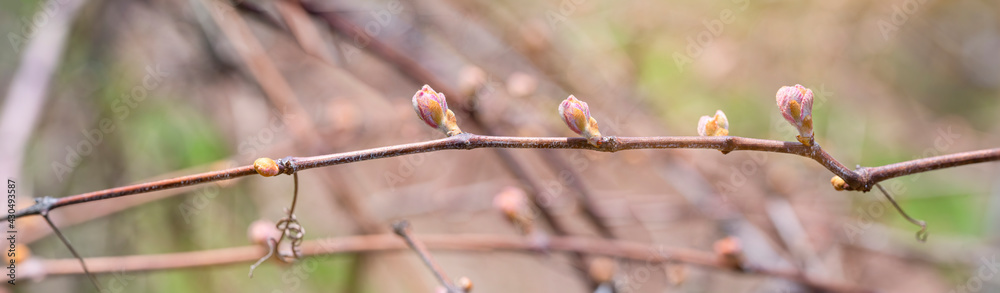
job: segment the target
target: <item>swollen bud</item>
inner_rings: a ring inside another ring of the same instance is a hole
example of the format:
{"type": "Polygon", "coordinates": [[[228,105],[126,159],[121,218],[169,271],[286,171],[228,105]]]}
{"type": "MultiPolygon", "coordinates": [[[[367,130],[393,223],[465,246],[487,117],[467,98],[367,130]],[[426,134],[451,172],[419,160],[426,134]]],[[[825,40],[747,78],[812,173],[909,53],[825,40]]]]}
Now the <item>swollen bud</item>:
{"type": "Polygon", "coordinates": [[[807,146],[812,146],[814,140],[813,133],[813,123],[811,114],[814,96],[811,90],[800,85],[796,84],[795,86],[784,86],[777,92],[776,97],[777,105],[784,118],[798,130],[799,134],[797,140],[807,146]]]}
{"type": "Polygon", "coordinates": [[[598,283],[604,283],[612,281],[613,278],[616,272],[617,266],[614,259],[602,256],[594,258],[590,263],[588,270],[591,279],[598,283]]]}
{"type": "Polygon", "coordinates": [[[254,170],[259,174],[265,177],[271,177],[280,174],[280,170],[276,162],[269,158],[260,158],[255,160],[253,164],[254,170]]]}
{"type": "Polygon", "coordinates": [[[717,110],[716,114],[712,117],[706,116],[701,116],[697,130],[700,136],[725,136],[729,135],[728,126],[728,120],[725,114],[721,110],[717,110]]]}
{"type": "Polygon", "coordinates": [[[602,137],[599,131],[596,119],[590,116],[588,104],[579,100],[571,95],[561,103],[559,107],[559,113],[563,120],[572,131],[585,137],[591,145],[599,146],[602,140],[602,137]]]}
{"type": "Polygon", "coordinates": [[[533,231],[533,220],[527,196],[523,190],[515,187],[507,187],[495,196],[492,204],[498,209],[514,224],[524,232],[529,234],[533,231]]]}
{"type": "Polygon", "coordinates": [[[281,237],[281,232],[275,227],[275,223],[262,219],[252,222],[248,228],[247,235],[251,243],[258,245],[266,245],[269,238],[276,240],[281,237]]]}
{"type": "Polygon", "coordinates": [[[845,180],[838,176],[833,176],[835,177],[831,178],[831,183],[835,189],[835,190],[840,191],[848,189],[849,187],[845,181],[845,180]]]}
{"type": "Polygon", "coordinates": [[[436,92],[429,85],[425,85],[413,96],[412,101],[414,108],[420,119],[430,126],[443,132],[448,136],[452,136],[462,133],[457,124],[457,120],[455,115],[448,107],[446,99],[444,94],[436,92]]]}

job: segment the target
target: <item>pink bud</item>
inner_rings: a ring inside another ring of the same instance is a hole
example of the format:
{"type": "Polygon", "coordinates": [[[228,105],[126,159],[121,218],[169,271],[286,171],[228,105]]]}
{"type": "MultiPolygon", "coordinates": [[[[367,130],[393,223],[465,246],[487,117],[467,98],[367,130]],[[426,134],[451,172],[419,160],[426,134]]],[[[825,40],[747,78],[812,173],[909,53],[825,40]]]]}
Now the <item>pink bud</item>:
{"type": "Polygon", "coordinates": [[[571,95],[561,103],[559,107],[559,113],[563,120],[572,131],[587,138],[589,143],[595,146],[599,146],[602,138],[598,128],[597,120],[590,116],[589,108],[587,104],[571,95]]]}
{"type": "Polygon", "coordinates": [[[281,237],[281,232],[275,227],[275,223],[263,219],[252,222],[248,228],[248,237],[252,244],[265,245],[269,238],[276,240],[281,237]]]}
{"type": "Polygon", "coordinates": [[[425,85],[413,96],[412,101],[414,108],[418,115],[426,124],[443,132],[449,136],[455,135],[462,132],[457,125],[457,120],[454,114],[448,107],[446,99],[444,94],[436,92],[429,85],[425,85]]]}
{"type": "Polygon", "coordinates": [[[697,130],[700,136],[725,136],[729,135],[728,126],[728,121],[726,115],[721,110],[717,110],[716,114],[712,117],[708,116],[701,116],[697,130]]]}
{"type": "Polygon", "coordinates": [[[796,128],[800,135],[796,138],[805,145],[811,146],[813,142],[813,127],[811,114],[814,96],[811,90],[796,83],[795,87],[789,86],[784,86],[777,92],[776,97],[777,105],[784,118],[796,128]]]}
{"type": "Polygon", "coordinates": [[[514,187],[508,187],[504,189],[494,197],[493,205],[507,215],[512,218],[519,216],[528,209],[528,202],[527,195],[521,189],[514,187]]]}

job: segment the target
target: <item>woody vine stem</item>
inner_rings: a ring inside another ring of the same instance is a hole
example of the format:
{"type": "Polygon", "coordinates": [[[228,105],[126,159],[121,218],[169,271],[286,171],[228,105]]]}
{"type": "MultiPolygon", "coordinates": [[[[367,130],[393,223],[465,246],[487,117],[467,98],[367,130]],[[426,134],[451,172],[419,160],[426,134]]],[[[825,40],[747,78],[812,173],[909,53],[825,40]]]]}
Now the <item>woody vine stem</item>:
{"type": "MultiPolygon", "coordinates": [[[[464,133],[436,140],[309,157],[291,157],[288,162],[300,171],[314,168],[436,151],[485,148],[577,149],[607,152],[642,149],[714,149],[726,153],[734,151],[759,151],[799,155],[815,160],[844,181],[843,189],[868,192],[876,183],[889,179],[911,174],[970,164],[1000,160],[1000,148],[973,151],[930,157],[875,167],[861,167],[855,170],[850,170],[820,148],[818,144],[807,146],[800,143],[731,136],[709,137],[671,136],[653,137],[603,137],[601,146],[592,146],[584,138],[550,137],[521,137],[489,136],[464,133]]],[[[46,197],[38,199],[35,205],[19,210],[13,215],[17,218],[33,215],[65,206],[100,200],[231,179],[258,174],[252,164],[226,169],[96,191],[59,198],[46,197]]],[[[280,167],[280,173],[292,172],[284,167],[280,167]]]]}
{"type": "MultiPolygon", "coordinates": [[[[256,174],[269,177],[281,174],[295,175],[295,193],[286,217],[280,220],[277,225],[282,234],[278,239],[268,239],[269,250],[267,255],[251,267],[251,276],[254,268],[277,251],[281,261],[294,260],[300,256],[299,247],[305,230],[297,222],[294,213],[298,190],[297,171],[349,163],[445,150],[470,150],[479,148],[530,149],[576,149],[609,152],[642,149],[714,149],[726,154],[735,151],[758,151],[798,155],[814,160],[834,174],[831,183],[835,189],[867,192],[877,186],[907,221],[922,226],[916,237],[922,241],[926,238],[926,223],[908,216],[889,194],[878,183],[885,180],[911,174],[970,164],[1000,160],[1000,148],[996,148],[930,157],[875,167],[861,167],[851,170],[821,148],[814,138],[811,112],[813,97],[812,91],[800,85],[782,87],[776,94],[777,105],[784,118],[798,130],[797,142],[782,141],[730,136],[728,128],[730,122],[720,109],[714,116],[701,116],[697,130],[700,136],[620,137],[600,135],[597,119],[591,117],[588,104],[571,95],[558,106],[559,114],[568,127],[583,137],[515,137],[479,135],[464,132],[459,128],[455,114],[449,109],[444,95],[425,85],[412,98],[414,108],[420,119],[429,126],[443,132],[448,138],[421,142],[309,157],[287,157],[276,162],[268,158],[260,158],[251,165],[102,190],[59,198],[45,197],[36,199],[36,204],[15,212],[14,218],[32,215],[46,216],[52,209],[82,203],[236,178],[256,174]],[[283,255],[278,251],[281,240],[287,237],[292,241],[290,255],[283,255]]],[[[70,248],[85,267],[82,259],[70,248]]]]}

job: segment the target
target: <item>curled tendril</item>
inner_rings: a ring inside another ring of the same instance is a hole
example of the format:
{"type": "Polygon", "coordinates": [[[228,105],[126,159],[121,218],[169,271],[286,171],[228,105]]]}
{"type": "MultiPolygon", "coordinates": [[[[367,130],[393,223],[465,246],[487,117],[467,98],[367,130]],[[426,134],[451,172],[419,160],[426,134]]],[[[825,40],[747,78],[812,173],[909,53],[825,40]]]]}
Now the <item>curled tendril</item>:
{"type": "Polygon", "coordinates": [[[293,260],[301,258],[301,252],[300,245],[304,239],[305,230],[297,220],[294,214],[289,213],[287,217],[283,218],[276,223],[276,228],[282,231],[284,236],[291,241],[291,256],[293,260]]]}
{"type": "Polygon", "coordinates": [[[250,267],[249,277],[252,278],[253,276],[253,271],[265,261],[270,258],[275,250],[277,240],[272,237],[268,237],[266,242],[268,245],[268,252],[265,256],[261,258],[250,267]]]}
{"type": "Polygon", "coordinates": [[[294,172],[296,168],[289,157],[277,161],[278,164],[284,166],[284,173],[293,175],[294,187],[292,203],[290,207],[286,209],[286,216],[280,219],[275,225],[277,229],[282,231],[281,236],[277,239],[269,237],[267,241],[268,247],[268,253],[251,266],[249,276],[253,277],[253,271],[266,260],[278,251],[278,259],[284,262],[291,262],[301,257],[301,250],[300,246],[304,239],[305,234],[305,230],[299,222],[294,214],[297,201],[298,191],[298,174],[294,172]],[[290,259],[285,259],[290,256],[279,252],[281,240],[287,238],[291,241],[290,246],[291,252],[290,259]]]}

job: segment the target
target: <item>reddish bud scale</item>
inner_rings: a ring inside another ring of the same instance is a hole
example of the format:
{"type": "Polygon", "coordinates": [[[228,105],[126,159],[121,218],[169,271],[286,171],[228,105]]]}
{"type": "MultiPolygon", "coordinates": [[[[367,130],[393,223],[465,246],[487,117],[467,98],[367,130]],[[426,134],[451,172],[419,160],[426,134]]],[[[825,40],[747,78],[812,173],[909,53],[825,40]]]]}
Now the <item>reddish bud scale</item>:
{"type": "Polygon", "coordinates": [[[596,119],[590,116],[588,103],[578,100],[575,96],[571,95],[561,103],[558,110],[562,119],[572,131],[588,139],[589,143],[595,146],[599,146],[601,142],[602,137],[599,131],[596,119]]]}
{"type": "Polygon", "coordinates": [[[812,145],[813,139],[813,127],[811,114],[814,98],[813,92],[809,89],[801,85],[797,84],[794,86],[783,86],[776,94],[776,99],[777,105],[784,118],[797,129],[799,133],[798,140],[806,145],[812,145]]]}
{"type": "Polygon", "coordinates": [[[420,90],[416,92],[412,99],[413,106],[420,119],[429,126],[439,130],[450,136],[462,133],[457,124],[457,120],[453,112],[448,109],[447,101],[444,94],[436,92],[429,85],[424,85],[420,90]]]}

